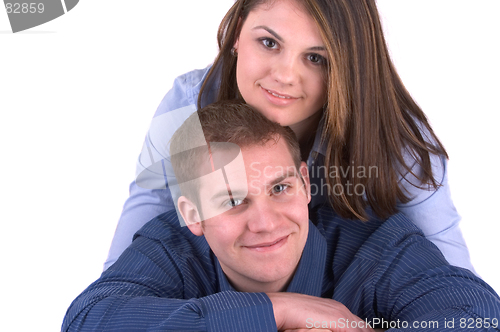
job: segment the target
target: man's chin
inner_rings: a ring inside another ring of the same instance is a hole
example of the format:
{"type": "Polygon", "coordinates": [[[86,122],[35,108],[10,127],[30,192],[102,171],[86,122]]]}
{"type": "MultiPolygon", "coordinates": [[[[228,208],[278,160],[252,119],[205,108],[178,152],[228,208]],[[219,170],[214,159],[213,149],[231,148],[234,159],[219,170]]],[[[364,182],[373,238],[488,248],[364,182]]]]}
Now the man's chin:
{"type": "MultiPolygon", "coordinates": [[[[290,264],[283,267],[283,260],[278,264],[272,264],[264,266],[253,271],[252,278],[257,282],[265,284],[278,283],[289,278],[294,274],[297,264],[290,264]]],[[[285,261],[290,262],[290,258],[285,261]]]]}

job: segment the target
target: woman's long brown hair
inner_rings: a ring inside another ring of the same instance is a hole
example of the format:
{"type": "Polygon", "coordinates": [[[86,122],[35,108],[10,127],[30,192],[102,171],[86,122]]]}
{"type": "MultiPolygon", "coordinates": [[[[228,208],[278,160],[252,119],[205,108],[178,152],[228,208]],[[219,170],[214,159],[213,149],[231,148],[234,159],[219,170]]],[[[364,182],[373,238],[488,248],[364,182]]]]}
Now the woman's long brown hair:
{"type": "MultiPolygon", "coordinates": [[[[433,175],[430,154],[447,156],[446,151],[434,133],[425,115],[407,91],[397,73],[389,55],[378,13],[374,0],[296,0],[308,11],[319,27],[328,55],[327,78],[328,100],[324,108],[324,126],[322,130],[322,141],[327,147],[324,165],[330,204],[341,217],[368,220],[367,206],[383,219],[395,213],[397,202],[407,203],[411,199],[399,183],[402,176],[410,173],[421,182],[413,185],[424,188],[431,187],[435,190],[440,186],[433,175]],[[413,172],[415,162],[423,170],[417,174],[413,172]]],[[[204,98],[206,90],[218,87],[217,101],[241,98],[236,81],[236,58],[231,55],[231,50],[240,32],[241,27],[249,12],[257,6],[271,0],[237,0],[224,18],[218,30],[219,53],[201,89],[198,100],[199,108],[206,104],[204,98]]]]}

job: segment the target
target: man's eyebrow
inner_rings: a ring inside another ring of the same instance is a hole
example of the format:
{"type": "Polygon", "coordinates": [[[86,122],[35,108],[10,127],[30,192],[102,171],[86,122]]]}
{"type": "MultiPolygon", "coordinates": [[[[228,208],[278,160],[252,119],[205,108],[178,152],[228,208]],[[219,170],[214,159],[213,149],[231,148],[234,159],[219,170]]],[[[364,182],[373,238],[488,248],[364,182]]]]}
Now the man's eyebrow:
{"type": "Polygon", "coordinates": [[[295,168],[292,172],[292,170],[288,170],[287,172],[280,176],[274,179],[267,184],[268,187],[271,187],[285,180],[286,179],[293,177],[299,178],[299,177],[297,172],[295,168]]]}
{"type": "MultiPolygon", "coordinates": [[[[252,30],[255,30],[262,29],[268,32],[281,42],[283,42],[284,41],[282,37],[280,35],[270,28],[266,26],[261,25],[253,28],[252,30]]],[[[322,46],[315,46],[307,49],[309,51],[326,51],[326,47],[322,46]]]]}
{"type": "Polygon", "coordinates": [[[224,198],[231,197],[229,198],[237,197],[241,197],[245,196],[246,198],[247,192],[244,190],[233,190],[233,191],[227,188],[226,189],[222,189],[213,195],[211,196],[210,201],[214,201],[220,198],[224,198]]]}
{"type": "MultiPolygon", "coordinates": [[[[210,197],[210,201],[214,201],[220,198],[224,198],[231,197],[229,198],[237,197],[241,198],[247,196],[248,192],[244,190],[232,190],[226,186],[226,189],[222,189],[210,197]]],[[[267,187],[271,187],[289,178],[295,177],[296,178],[300,178],[300,177],[296,169],[288,170],[287,172],[280,176],[271,180],[271,181],[266,184],[267,187]]]]}

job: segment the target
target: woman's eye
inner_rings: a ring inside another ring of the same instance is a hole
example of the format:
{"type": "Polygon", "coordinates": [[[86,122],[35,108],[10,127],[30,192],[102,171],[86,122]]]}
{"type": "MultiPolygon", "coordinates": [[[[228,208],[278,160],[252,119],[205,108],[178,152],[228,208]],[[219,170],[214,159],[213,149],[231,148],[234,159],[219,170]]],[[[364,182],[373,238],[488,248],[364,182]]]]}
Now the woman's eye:
{"type": "Polygon", "coordinates": [[[279,194],[285,191],[289,186],[285,184],[276,184],[272,189],[272,193],[275,194],[279,194]]]}
{"type": "Polygon", "coordinates": [[[267,38],[265,38],[261,40],[261,41],[266,48],[276,48],[277,44],[275,40],[267,38]]]}
{"type": "Polygon", "coordinates": [[[325,64],[326,62],[324,57],[318,54],[312,54],[308,55],[308,60],[315,64],[325,64]]]}

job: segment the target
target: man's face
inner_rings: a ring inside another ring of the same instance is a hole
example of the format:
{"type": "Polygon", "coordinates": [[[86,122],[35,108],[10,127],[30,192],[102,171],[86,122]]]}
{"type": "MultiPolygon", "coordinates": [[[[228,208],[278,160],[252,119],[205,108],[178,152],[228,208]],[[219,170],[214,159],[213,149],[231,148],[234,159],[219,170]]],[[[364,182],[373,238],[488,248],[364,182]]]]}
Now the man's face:
{"type": "MultiPolygon", "coordinates": [[[[305,162],[297,171],[284,139],[279,139],[278,143],[271,141],[264,145],[254,145],[241,149],[246,176],[242,176],[241,167],[228,166],[224,168],[228,181],[211,181],[201,184],[199,194],[202,211],[211,211],[207,214],[213,216],[201,223],[192,224],[188,226],[195,235],[204,235],[212,250],[217,257],[226,276],[237,290],[251,292],[259,292],[282,291],[291,279],[301,257],[308,233],[308,223],[309,183],[305,162]],[[220,208],[221,214],[213,213],[220,208]]],[[[220,152],[214,152],[214,158],[220,152]]]]}

